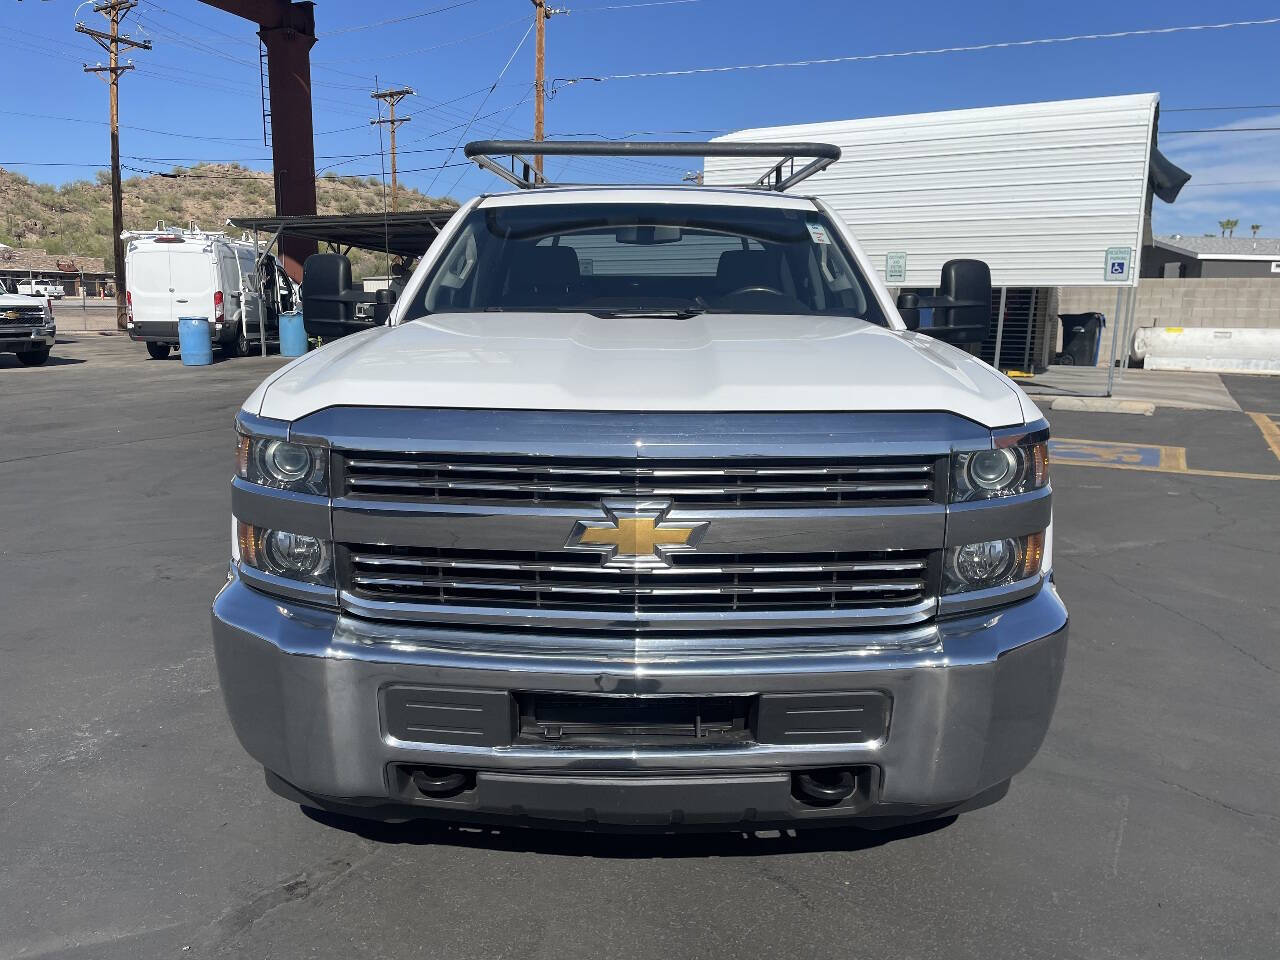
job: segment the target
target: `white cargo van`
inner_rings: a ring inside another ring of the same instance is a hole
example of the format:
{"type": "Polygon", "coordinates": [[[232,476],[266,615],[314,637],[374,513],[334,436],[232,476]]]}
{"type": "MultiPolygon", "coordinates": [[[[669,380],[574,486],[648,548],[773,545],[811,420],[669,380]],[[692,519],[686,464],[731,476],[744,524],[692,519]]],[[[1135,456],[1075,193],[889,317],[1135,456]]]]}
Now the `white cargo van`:
{"type": "Polygon", "coordinates": [[[267,254],[261,264],[253,241],[234,241],[223,234],[203,232],[193,225],[186,231],[176,228],[124,233],[127,244],[125,263],[126,281],[127,325],[131,339],[145,342],[151,357],[163,360],[178,343],[178,320],[183,317],[207,317],[213,344],[232,354],[246,355],[258,344],[262,319],[270,342],[277,337],[279,311],[293,309],[295,289],[274,257],[267,254]]]}

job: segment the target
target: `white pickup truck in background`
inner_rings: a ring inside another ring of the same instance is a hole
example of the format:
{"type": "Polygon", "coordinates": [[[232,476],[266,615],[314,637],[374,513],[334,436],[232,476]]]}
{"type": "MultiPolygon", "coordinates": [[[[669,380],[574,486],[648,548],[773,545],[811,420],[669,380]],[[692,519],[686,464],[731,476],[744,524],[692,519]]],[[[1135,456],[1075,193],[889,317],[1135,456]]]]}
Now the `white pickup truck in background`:
{"type": "Polygon", "coordinates": [[[37,297],[45,297],[53,299],[62,299],[65,295],[65,290],[61,283],[44,278],[34,278],[17,282],[17,292],[22,295],[37,297]]]}

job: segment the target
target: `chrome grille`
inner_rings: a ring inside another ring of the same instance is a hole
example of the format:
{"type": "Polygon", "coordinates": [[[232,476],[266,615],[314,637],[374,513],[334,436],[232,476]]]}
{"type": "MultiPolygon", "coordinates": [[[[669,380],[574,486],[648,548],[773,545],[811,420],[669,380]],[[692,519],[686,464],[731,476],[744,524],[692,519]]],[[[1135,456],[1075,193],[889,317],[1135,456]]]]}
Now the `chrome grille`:
{"type": "Polygon", "coordinates": [[[934,501],[937,458],[863,458],[840,461],[794,458],[763,461],[753,458],[740,467],[727,460],[618,460],[539,457],[473,458],[457,456],[356,453],[341,459],[344,492],[348,497],[430,503],[460,503],[596,505],[603,496],[671,498],[675,504],[708,508],[748,506],[836,506],[881,503],[908,504],[934,501]]]}
{"type": "Polygon", "coordinates": [[[906,607],[926,598],[933,578],[931,553],[924,551],[885,551],[857,553],[673,554],[671,567],[638,571],[605,568],[573,552],[471,551],[437,548],[346,545],[339,553],[344,589],[357,598],[414,604],[556,610],[612,611],[641,614],[664,611],[816,611],[906,607]]]}
{"type": "Polygon", "coordinates": [[[27,326],[34,325],[39,326],[44,324],[45,318],[43,308],[36,306],[21,306],[14,308],[0,307],[0,325],[18,325],[27,326]],[[11,317],[10,314],[17,314],[11,317]]]}

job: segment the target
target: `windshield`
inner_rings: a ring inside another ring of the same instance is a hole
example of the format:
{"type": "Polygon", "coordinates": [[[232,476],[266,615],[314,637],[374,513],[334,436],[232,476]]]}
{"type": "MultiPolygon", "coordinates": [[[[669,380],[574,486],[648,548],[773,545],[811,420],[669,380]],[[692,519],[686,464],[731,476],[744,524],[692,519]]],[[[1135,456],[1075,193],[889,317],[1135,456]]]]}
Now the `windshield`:
{"type": "Polygon", "coordinates": [[[660,203],[588,203],[477,208],[471,212],[403,315],[407,320],[429,313],[503,311],[573,311],[605,316],[683,316],[705,312],[845,316],[887,325],[867,282],[845,250],[831,222],[817,210],[660,203]]]}

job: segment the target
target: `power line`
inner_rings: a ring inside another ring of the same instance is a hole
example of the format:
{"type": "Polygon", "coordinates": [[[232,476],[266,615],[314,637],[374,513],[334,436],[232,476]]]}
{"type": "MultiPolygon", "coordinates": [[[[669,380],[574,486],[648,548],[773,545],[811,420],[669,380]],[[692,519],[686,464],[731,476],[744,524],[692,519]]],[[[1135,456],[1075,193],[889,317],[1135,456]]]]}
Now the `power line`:
{"type": "Polygon", "coordinates": [[[640,2],[592,7],[574,7],[570,13],[590,13],[623,10],[661,6],[691,4],[701,2],[701,0],[646,0],[640,2]]]}
{"type": "MultiPolygon", "coordinates": [[[[483,37],[499,32],[514,24],[525,23],[530,19],[526,14],[500,23],[486,30],[466,36],[415,49],[390,53],[378,52],[378,62],[423,54],[483,37]]],[[[312,62],[320,65],[337,63],[358,62],[366,62],[368,57],[353,57],[312,62]]]]}
{"type": "MultiPolygon", "coordinates": [[[[136,126],[121,124],[120,129],[178,138],[202,141],[234,143],[241,143],[246,142],[255,143],[260,139],[256,137],[221,137],[181,133],[136,126]]],[[[99,125],[109,125],[109,121],[97,120],[4,110],[0,110],[0,114],[33,118],[49,121],[72,122],[99,125]]]]}
{"type": "Polygon", "coordinates": [[[1196,129],[1168,130],[1159,130],[1160,135],[1195,134],[1219,134],[1245,132],[1269,132],[1280,131],[1280,126],[1263,126],[1259,127],[1227,127],[1196,129]]]}
{"type": "MultiPolygon", "coordinates": [[[[255,180],[265,181],[273,179],[273,174],[248,170],[234,174],[216,174],[194,173],[148,169],[122,164],[123,169],[149,176],[156,176],[165,179],[255,180]]],[[[355,179],[381,176],[379,171],[344,174],[335,178],[315,177],[318,183],[323,182],[327,179],[355,179]]],[[[409,173],[436,171],[443,169],[437,165],[408,169],[400,172],[409,173]]],[[[471,166],[469,160],[443,164],[443,168],[471,166]]]]}
{"type": "Polygon", "coordinates": [[[1185,184],[1185,187],[1236,186],[1256,186],[1272,184],[1280,184],[1280,179],[1269,179],[1267,180],[1218,181],[1195,182],[1194,180],[1185,184]]]}
{"type": "Polygon", "coordinates": [[[143,0],[146,7],[168,16],[176,18],[196,27],[203,32],[216,34],[227,39],[248,44],[254,43],[244,37],[238,36],[219,29],[168,9],[153,0],[143,0]]]}
{"type": "Polygon", "coordinates": [[[1186,32],[1217,30],[1239,27],[1280,24],[1280,17],[1263,19],[1097,33],[1012,41],[1002,41],[970,45],[857,55],[851,55],[778,62],[637,72],[632,73],[557,79],[552,82],[567,85],[583,82],[685,76],[868,61],[1051,45],[1082,41],[1165,35],[1186,32]]]}
{"type": "Polygon", "coordinates": [[[701,129],[655,130],[628,131],[611,135],[597,131],[567,132],[556,132],[548,135],[555,137],[587,137],[617,141],[630,139],[639,136],[703,135],[710,134],[721,134],[731,132],[726,128],[705,128],[701,129]]]}
{"type": "Polygon", "coordinates": [[[477,0],[460,0],[450,5],[416,13],[369,23],[339,28],[320,35],[316,39],[321,39],[343,34],[395,24],[430,16],[451,10],[477,2],[477,0]]]}
{"type": "MultiPolygon", "coordinates": [[[[507,126],[512,116],[518,108],[529,101],[531,97],[527,95],[524,98],[512,104],[505,117],[495,125],[497,129],[501,129],[507,126]]],[[[445,195],[452,195],[467,174],[468,170],[462,170],[445,195]]]]}
{"type": "MultiPolygon", "coordinates": [[[[481,111],[509,68],[525,42],[534,28],[535,24],[531,22],[499,72],[470,119],[467,123],[450,153],[446,158],[446,164],[462,141],[478,117],[481,111]]],[[[434,176],[425,192],[429,193],[439,176],[439,172],[434,176]]]]}
{"type": "Polygon", "coordinates": [[[1280,104],[1262,104],[1256,105],[1210,106],[1176,107],[1171,108],[1161,107],[1161,113],[1178,112],[1198,112],[1207,111],[1216,112],[1239,111],[1270,109],[1280,109],[1280,104]]]}
{"type": "Polygon", "coordinates": [[[65,162],[25,161],[0,160],[0,166],[8,167],[13,166],[42,167],[66,167],[108,169],[109,164],[99,162],[87,163],[65,162]]]}

